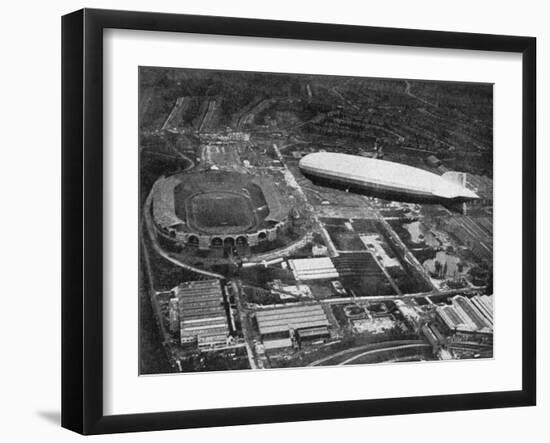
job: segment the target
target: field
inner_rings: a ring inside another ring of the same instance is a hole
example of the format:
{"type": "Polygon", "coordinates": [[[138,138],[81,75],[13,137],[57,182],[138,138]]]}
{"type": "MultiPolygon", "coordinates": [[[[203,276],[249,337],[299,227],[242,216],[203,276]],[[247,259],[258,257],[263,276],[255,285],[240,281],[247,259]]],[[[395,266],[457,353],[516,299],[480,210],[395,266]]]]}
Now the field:
{"type": "Polygon", "coordinates": [[[228,233],[241,232],[245,231],[255,224],[255,218],[249,200],[243,196],[231,193],[212,192],[212,193],[203,194],[193,197],[191,203],[192,224],[196,226],[199,230],[207,232],[212,231],[218,233],[223,232],[228,233]]]}

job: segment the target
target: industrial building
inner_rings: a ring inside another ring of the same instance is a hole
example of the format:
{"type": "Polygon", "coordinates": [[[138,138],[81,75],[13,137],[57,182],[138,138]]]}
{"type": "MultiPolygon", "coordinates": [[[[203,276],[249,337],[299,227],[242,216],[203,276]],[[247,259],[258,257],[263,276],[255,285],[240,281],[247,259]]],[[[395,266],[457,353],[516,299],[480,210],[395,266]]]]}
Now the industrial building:
{"type": "Polygon", "coordinates": [[[428,325],[423,325],[421,329],[422,332],[432,347],[434,353],[438,351],[440,347],[440,344],[435,335],[431,330],[428,325]]]}
{"type": "Polygon", "coordinates": [[[446,346],[447,342],[446,338],[439,330],[435,324],[426,324],[422,326],[421,331],[433,348],[433,352],[435,353],[439,352],[442,347],[446,346]]]}
{"type": "Polygon", "coordinates": [[[209,280],[185,282],[174,288],[173,293],[177,299],[180,330],[180,341],[182,345],[191,345],[203,350],[226,345],[229,334],[228,323],[220,280],[209,280]]]}
{"type": "Polygon", "coordinates": [[[467,317],[473,322],[475,326],[475,330],[478,331],[486,329],[490,329],[492,326],[491,324],[475,306],[469,299],[463,296],[458,295],[453,298],[453,305],[462,315],[467,317]]]}
{"type": "MultiPolygon", "coordinates": [[[[452,298],[452,305],[438,306],[436,311],[440,319],[451,331],[468,332],[484,332],[491,333],[493,325],[492,322],[492,305],[490,309],[491,314],[485,314],[477,305],[481,302],[471,300],[461,295],[458,295],[452,298]]],[[[484,296],[483,302],[487,308],[492,301],[488,303],[489,296],[484,296]]],[[[477,300],[482,300],[479,296],[477,300]]]]}
{"type": "Polygon", "coordinates": [[[472,296],[471,301],[474,305],[481,313],[491,325],[492,328],[493,322],[493,304],[492,297],[485,295],[481,296],[477,295],[473,297],[472,296]]]}
{"type": "Polygon", "coordinates": [[[330,335],[328,330],[329,322],[323,308],[320,304],[310,304],[306,305],[292,306],[268,309],[256,312],[256,318],[259,331],[266,349],[272,349],[292,346],[292,337],[302,340],[307,340],[327,337],[330,335]]]}
{"type": "Polygon", "coordinates": [[[450,331],[463,330],[468,330],[472,327],[471,324],[465,322],[463,318],[458,314],[453,306],[438,306],[436,311],[439,316],[441,320],[450,331]]]}
{"type": "Polygon", "coordinates": [[[331,259],[327,257],[321,257],[317,258],[313,258],[289,260],[289,265],[296,279],[303,281],[319,279],[325,279],[338,278],[339,275],[331,259]]]}
{"type": "Polygon", "coordinates": [[[420,199],[424,200],[457,199],[465,200],[478,198],[477,194],[459,183],[448,180],[441,176],[421,169],[402,164],[389,161],[339,153],[319,152],[307,155],[300,160],[299,166],[303,174],[340,185],[372,191],[376,193],[395,195],[420,199]]]}

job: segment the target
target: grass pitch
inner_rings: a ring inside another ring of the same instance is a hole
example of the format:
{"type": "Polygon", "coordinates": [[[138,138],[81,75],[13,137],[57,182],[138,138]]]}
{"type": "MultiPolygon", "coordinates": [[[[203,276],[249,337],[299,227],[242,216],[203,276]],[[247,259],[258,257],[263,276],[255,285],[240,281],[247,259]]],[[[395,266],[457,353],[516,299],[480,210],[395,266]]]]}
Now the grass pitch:
{"type": "Polygon", "coordinates": [[[194,197],[191,204],[194,224],[200,229],[205,231],[214,230],[218,232],[240,232],[246,230],[255,224],[255,218],[249,201],[243,196],[237,194],[212,192],[213,193],[203,194],[194,197]]]}

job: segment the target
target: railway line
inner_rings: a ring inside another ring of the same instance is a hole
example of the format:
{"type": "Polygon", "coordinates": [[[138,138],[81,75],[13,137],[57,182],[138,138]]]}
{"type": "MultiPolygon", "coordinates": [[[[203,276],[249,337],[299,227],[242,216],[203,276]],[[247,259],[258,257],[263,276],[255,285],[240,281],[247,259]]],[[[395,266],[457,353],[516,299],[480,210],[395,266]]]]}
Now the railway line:
{"type": "Polygon", "coordinates": [[[330,365],[334,364],[333,360],[337,360],[342,357],[345,359],[340,362],[336,363],[336,365],[345,365],[361,357],[370,353],[373,353],[392,350],[404,349],[410,347],[422,347],[429,346],[426,342],[419,340],[398,340],[394,341],[387,341],[374,344],[367,344],[346,349],[314,361],[308,364],[307,366],[320,366],[326,363],[330,365]]]}

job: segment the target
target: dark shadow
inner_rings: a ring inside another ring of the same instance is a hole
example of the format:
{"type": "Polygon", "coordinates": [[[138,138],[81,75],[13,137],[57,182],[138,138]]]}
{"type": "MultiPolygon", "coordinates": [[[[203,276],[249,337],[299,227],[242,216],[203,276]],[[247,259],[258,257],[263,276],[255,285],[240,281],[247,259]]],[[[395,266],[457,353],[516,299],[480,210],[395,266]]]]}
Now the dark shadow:
{"type": "Polygon", "coordinates": [[[398,192],[372,188],[367,188],[352,184],[313,175],[307,173],[302,170],[302,174],[311,181],[314,185],[328,188],[332,188],[365,196],[379,198],[390,201],[396,201],[406,203],[441,203],[443,199],[432,196],[415,196],[407,194],[406,191],[398,192]]]}
{"type": "Polygon", "coordinates": [[[59,411],[55,411],[49,410],[51,411],[37,411],[36,414],[38,416],[44,420],[52,424],[59,426],[61,423],[61,412],[59,411]]]}
{"type": "Polygon", "coordinates": [[[368,189],[351,184],[343,183],[336,181],[311,175],[302,171],[303,175],[307,178],[314,184],[321,187],[333,188],[369,197],[374,197],[383,199],[389,201],[396,201],[404,203],[435,204],[440,204],[447,208],[451,212],[463,213],[463,203],[469,200],[464,198],[446,199],[434,196],[415,196],[409,195],[404,192],[393,192],[385,190],[375,189],[368,189]]]}

